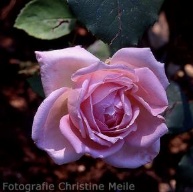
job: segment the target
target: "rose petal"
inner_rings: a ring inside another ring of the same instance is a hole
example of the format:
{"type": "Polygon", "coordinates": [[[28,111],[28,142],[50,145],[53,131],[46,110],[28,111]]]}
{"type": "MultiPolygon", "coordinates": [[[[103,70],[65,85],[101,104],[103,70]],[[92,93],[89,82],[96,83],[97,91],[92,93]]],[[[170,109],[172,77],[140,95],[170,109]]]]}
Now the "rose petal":
{"type": "Polygon", "coordinates": [[[113,84],[112,82],[110,83],[106,83],[102,84],[96,88],[94,92],[93,92],[91,96],[92,97],[92,101],[93,105],[97,104],[96,105],[100,102],[101,102],[103,106],[104,104],[107,105],[103,107],[106,107],[112,104],[113,101],[114,103],[115,93],[116,95],[116,90],[120,89],[122,87],[119,85],[113,84]]]}
{"type": "MultiPolygon", "coordinates": [[[[95,83],[103,81],[108,81],[109,77],[111,79],[116,78],[120,75],[121,77],[123,74],[125,75],[133,81],[135,82],[137,79],[137,78],[133,69],[130,68],[124,64],[110,65],[108,65],[102,62],[98,62],[86,68],[84,68],[77,70],[77,72],[72,75],[72,79],[75,81],[79,80],[78,81],[78,83],[82,83],[81,78],[83,75],[83,81],[87,76],[85,75],[88,75],[88,77],[92,76],[91,80],[95,83]],[[107,71],[108,69],[108,73],[107,71]]],[[[92,82],[91,84],[93,84],[92,82]]]]}
{"type": "Polygon", "coordinates": [[[121,98],[122,106],[124,110],[124,115],[121,122],[119,126],[121,128],[127,127],[128,124],[130,124],[130,120],[131,120],[133,114],[134,114],[133,112],[131,103],[128,97],[125,96],[124,91],[120,91],[119,96],[121,98]]]}
{"type": "Polygon", "coordinates": [[[60,119],[63,115],[67,113],[67,98],[69,90],[66,88],[62,88],[55,91],[48,96],[43,102],[38,109],[38,110],[34,118],[34,120],[32,128],[32,137],[38,147],[46,151],[52,158],[57,164],[61,164],[70,162],[78,159],[82,156],[79,154],[77,154],[72,146],[68,141],[61,133],[59,127],[59,123],[60,119]]]}
{"type": "Polygon", "coordinates": [[[135,70],[136,72],[137,77],[138,75],[139,81],[135,83],[138,87],[138,91],[133,94],[136,99],[137,99],[145,105],[151,112],[155,116],[163,112],[164,112],[168,105],[168,102],[166,92],[157,78],[152,71],[147,68],[140,68],[135,70]]]}
{"type": "Polygon", "coordinates": [[[81,133],[82,137],[85,138],[86,136],[86,131],[84,127],[85,127],[82,117],[81,110],[81,103],[83,100],[84,96],[87,91],[88,87],[88,81],[84,81],[81,88],[79,89],[74,89],[70,92],[68,100],[68,107],[70,118],[74,125],[78,128],[81,133]]]}
{"type": "Polygon", "coordinates": [[[44,89],[46,95],[48,95],[53,91],[59,88],[64,87],[71,87],[73,83],[71,79],[72,74],[77,71],[77,70],[91,65],[99,62],[100,60],[90,53],[84,49],[78,46],[75,47],[58,50],[50,51],[44,51],[42,52],[36,51],[36,56],[41,68],[41,76],[44,89]]]}
{"type": "MultiPolygon", "coordinates": [[[[108,120],[104,117],[107,116],[107,111],[106,111],[109,107],[113,107],[114,105],[114,100],[116,96],[116,90],[113,90],[111,91],[115,91],[108,94],[110,95],[106,94],[108,95],[105,94],[103,95],[101,91],[100,94],[104,96],[106,96],[100,101],[99,99],[98,103],[95,103],[93,106],[93,111],[95,119],[96,119],[100,122],[104,123],[106,126],[102,128],[106,128],[104,129],[100,129],[103,130],[109,130],[107,121],[108,120]]],[[[97,100],[96,96],[95,98],[95,102],[97,100]]],[[[107,91],[106,93],[110,92],[110,90],[107,91]]],[[[100,97],[98,98],[100,99],[100,97]]],[[[93,105],[93,102],[92,103],[93,105]]]]}
{"type": "Polygon", "coordinates": [[[154,117],[147,111],[141,107],[140,113],[138,117],[135,122],[137,123],[137,131],[133,132],[126,137],[125,140],[127,144],[135,148],[136,147],[142,148],[144,147],[148,147],[152,145],[155,142],[162,136],[168,132],[168,130],[166,126],[164,118],[161,116],[154,117]]]}
{"type": "Polygon", "coordinates": [[[114,54],[111,60],[110,64],[123,64],[130,67],[131,68],[135,69],[136,68],[141,68],[146,67],[153,71],[153,72],[158,78],[164,88],[166,88],[168,85],[169,84],[167,78],[165,74],[164,68],[164,64],[157,61],[149,48],[124,48],[122,49],[121,49],[114,54]]]}
{"type": "MultiPolygon", "coordinates": [[[[71,97],[69,97],[69,111],[70,117],[75,126],[77,127],[82,136],[82,137],[86,138],[87,137],[93,141],[100,144],[102,147],[102,145],[109,146],[116,141],[117,141],[117,138],[111,138],[107,137],[104,135],[100,134],[101,130],[100,131],[101,127],[99,127],[93,115],[93,111],[91,97],[87,99],[83,102],[80,104],[76,97],[73,97],[78,94],[71,94],[71,97]],[[81,109],[80,107],[81,105],[81,109]]],[[[81,91],[80,94],[81,96],[81,91]]]]}
{"type": "Polygon", "coordinates": [[[110,147],[101,145],[93,141],[89,138],[83,138],[79,130],[75,127],[73,125],[70,121],[68,115],[67,115],[63,117],[62,118],[60,122],[60,129],[65,138],[67,138],[71,143],[74,148],[78,154],[82,154],[87,153],[91,155],[92,157],[97,158],[103,158],[113,154],[114,153],[121,149],[124,143],[123,140],[120,140],[110,147]]]}
{"type": "Polygon", "coordinates": [[[136,124],[137,122],[137,130],[130,133],[125,139],[125,143],[122,149],[118,152],[104,159],[106,162],[116,167],[125,168],[135,168],[145,164],[151,162],[159,152],[160,146],[160,137],[164,135],[168,130],[165,124],[164,120],[161,116],[155,117],[153,116],[149,113],[142,107],[140,107],[141,110],[139,115],[135,122],[136,124]]]}
{"type": "Polygon", "coordinates": [[[112,155],[108,156],[109,157],[104,158],[104,161],[113,166],[120,168],[136,168],[152,161],[159,152],[160,147],[160,143],[159,138],[157,141],[147,148],[139,148],[127,145],[128,144],[124,144],[124,145],[121,150],[120,150],[112,155]]]}

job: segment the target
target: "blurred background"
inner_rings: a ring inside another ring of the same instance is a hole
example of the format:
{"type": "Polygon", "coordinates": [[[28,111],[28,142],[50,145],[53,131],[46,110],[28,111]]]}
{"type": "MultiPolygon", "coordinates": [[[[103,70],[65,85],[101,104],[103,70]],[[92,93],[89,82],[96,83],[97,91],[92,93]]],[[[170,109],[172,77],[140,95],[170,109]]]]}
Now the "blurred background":
{"type": "MultiPolygon", "coordinates": [[[[177,135],[165,135],[161,141],[161,149],[160,153],[153,162],[137,169],[118,169],[106,164],[101,159],[95,159],[85,156],[76,162],[59,166],[53,163],[47,154],[36,147],[31,138],[31,129],[34,115],[43,98],[37,94],[31,87],[28,80],[39,68],[34,53],[35,50],[43,50],[58,49],[66,47],[70,45],[81,45],[86,48],[94,44],[93,52],[101,47],[94,43],[98,40],[90,34],[80,23],[77,23],[75,28],[70,34],[58,39],[52,40],[41,40],[30,36],[26,33],[13,27],[16,17],[28,0],[1,0],[0,3],[0,180],[1,184],[0,189],[2,191],[2,182],[27,184],[32,183],[41,183],[45,182],[57,184],[61,182],[78,183],[103,183],[116,182],[118,183],[127,182],[135,184],[135,191],[160,192],[172,192],[176,191],[187,192],[193,192],[192,182],[182,182],[182,177],[178,173],[178,164],[183,156],[190,148],[193,144],[193,130],[177,135]]],[[[169,78],[179,84],[181,88],[189,100],[193,100],[193,1],[169,0],[165,0],[159,15],[159,19],[144,35],[139,44],[140,47],[150,47],[158,60],[166,64],[166,72],[169,78]]],[[[110,54],[107,51],[106,55],[110,54]]]]}

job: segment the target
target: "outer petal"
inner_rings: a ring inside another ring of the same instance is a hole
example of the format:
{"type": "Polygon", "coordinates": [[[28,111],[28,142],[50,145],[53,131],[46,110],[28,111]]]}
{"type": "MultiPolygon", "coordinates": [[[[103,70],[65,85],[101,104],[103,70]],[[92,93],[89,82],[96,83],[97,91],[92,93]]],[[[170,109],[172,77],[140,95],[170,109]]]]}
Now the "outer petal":
{"type": "Polygon", "coordinates": [[[60,133],[59,124],[60,118],[65,114],[67,113],[66,101],[68,94],[69,90],[66,88],[62,88],[55,91],[48,96],[43,102],[40,106],[34,118],[34,120],[32,130],[32,137],[35,142],[37,145],[39,147],[47,152],[57,164],[61,164],[66,163],[77,160],[81,157],[81,154],[77,154],[72,146],[65,137],[64,138],[61,132],[60,133]]]}
{"type": "Polygon", "coordinates": [[[104,159],[105,162],[119,168],[136,168],[152,161],[159,152],[160,146],[160,142],[158,139],[157,141],[147,148],[135,148],[126,144],[124,144],[123,148],[117,152],[110,156],[105,158],[104,159]]]}
{"type": "Polygon", "coordinates": [[[139,81],[135,83],[138,87],[138,91],[134,93],[134,97],[143,103],[151,112],[155,116],[164,112],[168,105],[168,102],[166,92],[160,82],[152,71],[147,68],[140,68],[135,70],[136,72],[137,77],[138,75],[139,81]]]}
{"type": "Polygon", "coordinates": [[[148,112],[144,109],[140,108],[140,113],[138,117],[135,122],[137,123],[137,130],[128,135],[125,139],[126,143],[130,146],[140,148],[146,148],[150,146],[155,142],[161,137],[168,132],[164,119],[162,116],[156,116],[158,117],[153,116],[148,112]]]}
{"type": "Polygon", "coordinates": [[[58,50],[50,51],[46,51],[42,52],[36,51],[36,56],[41,68],[41,76],[44,89],[46,95],[48,95],[53,91],[59,88],[64,87],[71,87],[72,85],[71,77],[73,73],[79,69],[86,67],[99,62],[100,60],[90,53],[84,49],[78,46],[75,47],[58,50]]]}
{"type": "Polygon", "coordinates": [[[158,78],[165,89],[168,85],[169,84],[167,78],[165,74],[164,68],[164,64],[157,61],[149,48],[124,48],[122,49],[121,49],[114,54],[111,60],[111,64],[124,64],[132,68],[141,68],[145,67],[150,68],[158,78]]]}

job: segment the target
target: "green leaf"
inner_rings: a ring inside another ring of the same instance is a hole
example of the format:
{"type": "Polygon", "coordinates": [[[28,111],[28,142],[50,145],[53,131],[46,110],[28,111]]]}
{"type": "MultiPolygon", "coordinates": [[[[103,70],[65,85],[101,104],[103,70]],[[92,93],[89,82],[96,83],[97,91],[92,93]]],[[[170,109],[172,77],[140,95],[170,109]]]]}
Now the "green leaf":
{"type": "Polygon", "coordinates": [[[27,79],[27,80],[30,85],[31,86],[32,90],[42,97],[45,98],[45,96],[42,84],[40,75],[34,74],[36,75],[34,75],[31,77],[27,79]]]}
{"type": "Polygon", "coordinates": [[[101,60],[104,61],[110,57],[110,51],[108,45],[99,40],[93,43],[93,44],[88,47],[88,51],[90,52],[101,60]]]}
{"type": "Polygon", "coordinates": [[[177,191],[182,192],[180,191],[185,191],[185,188],[190,188],[191,186],[191,190],[188,191],[192,191],[193,187],[193,147],[183,156],[178,165],[176,177],[177,181],[177,191]]]}
{"type": "Polygon", "coordinates": [[[71,30],[75,22],[75,18],[74,17],[70,11],[67,4],[65,0],[33,0],[27,4],[22,10],[16,19],[14,27],[21,29],[27,32],[28,34],[37,38],[50,40],[51,39],[59,38],[60,37],[66,35],[71,32],[71,30]]]}
{"type": "Polygon", "coordinates": [[[168,87],[166,91],[167,92],[167,96],[169,103],[170,107],[174,107],[172,106],[176,104],[176,102],[181,102],[182,99],[181,92],[180,88],[175,82],[171,81],[169,86],[168,87]]]}
{"type": "Polygon", "coordinates": [[[167,89],[167,95],[169,103],[169,105],[168,109],[164,115],[166,119],[166,123],[169,129],[169,132],[173,134],[179,134],[188,131],[193,128],[193,103],[192,101],[188,101],[184,94],[182,92],[177,84],[173,82],[172,81],[167,89]]]}
{"type": "Polygon", "coordinates": [[[119,49],[123,47],[136,46],[138,43],[139,38],[141,38],[144,32],[150,25],[154,23],[158,16],[159,10],[164,0],[94,0],[67,0],[74,13],[83,24],[95,35],[106,43],[108,43],[115,50],[119,49]]]}

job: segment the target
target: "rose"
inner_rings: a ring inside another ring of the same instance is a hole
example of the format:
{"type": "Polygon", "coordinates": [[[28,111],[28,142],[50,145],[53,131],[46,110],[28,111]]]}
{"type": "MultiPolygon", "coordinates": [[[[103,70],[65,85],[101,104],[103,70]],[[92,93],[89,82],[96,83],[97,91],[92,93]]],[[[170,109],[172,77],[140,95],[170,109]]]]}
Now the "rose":
{"type": "Polygon", "coordinates": [[[123,167],[132,168],[140,166],[151,161],[158,154],[160,147],[160,137],[167,132],[167,128],[164,119],[161,115],[167,107],[168,104],[165,89],[169,85],[164,70],[164,65],[156,60],[151,52],[149,48],[124,48],[115,53],[108,64],[104,63],[83,48],[77,47],[45,52],[36,52],[37,59],[40,64],[42,81],[45,93],[47,97],[40,106],[34,118],[32,133],[32,137],[37,145],[48,153],[57,164],[62,164],[77,160],[84,154],[89,154],[95,158],[103,158],[105,162],[117,167],[123,167]]]}

